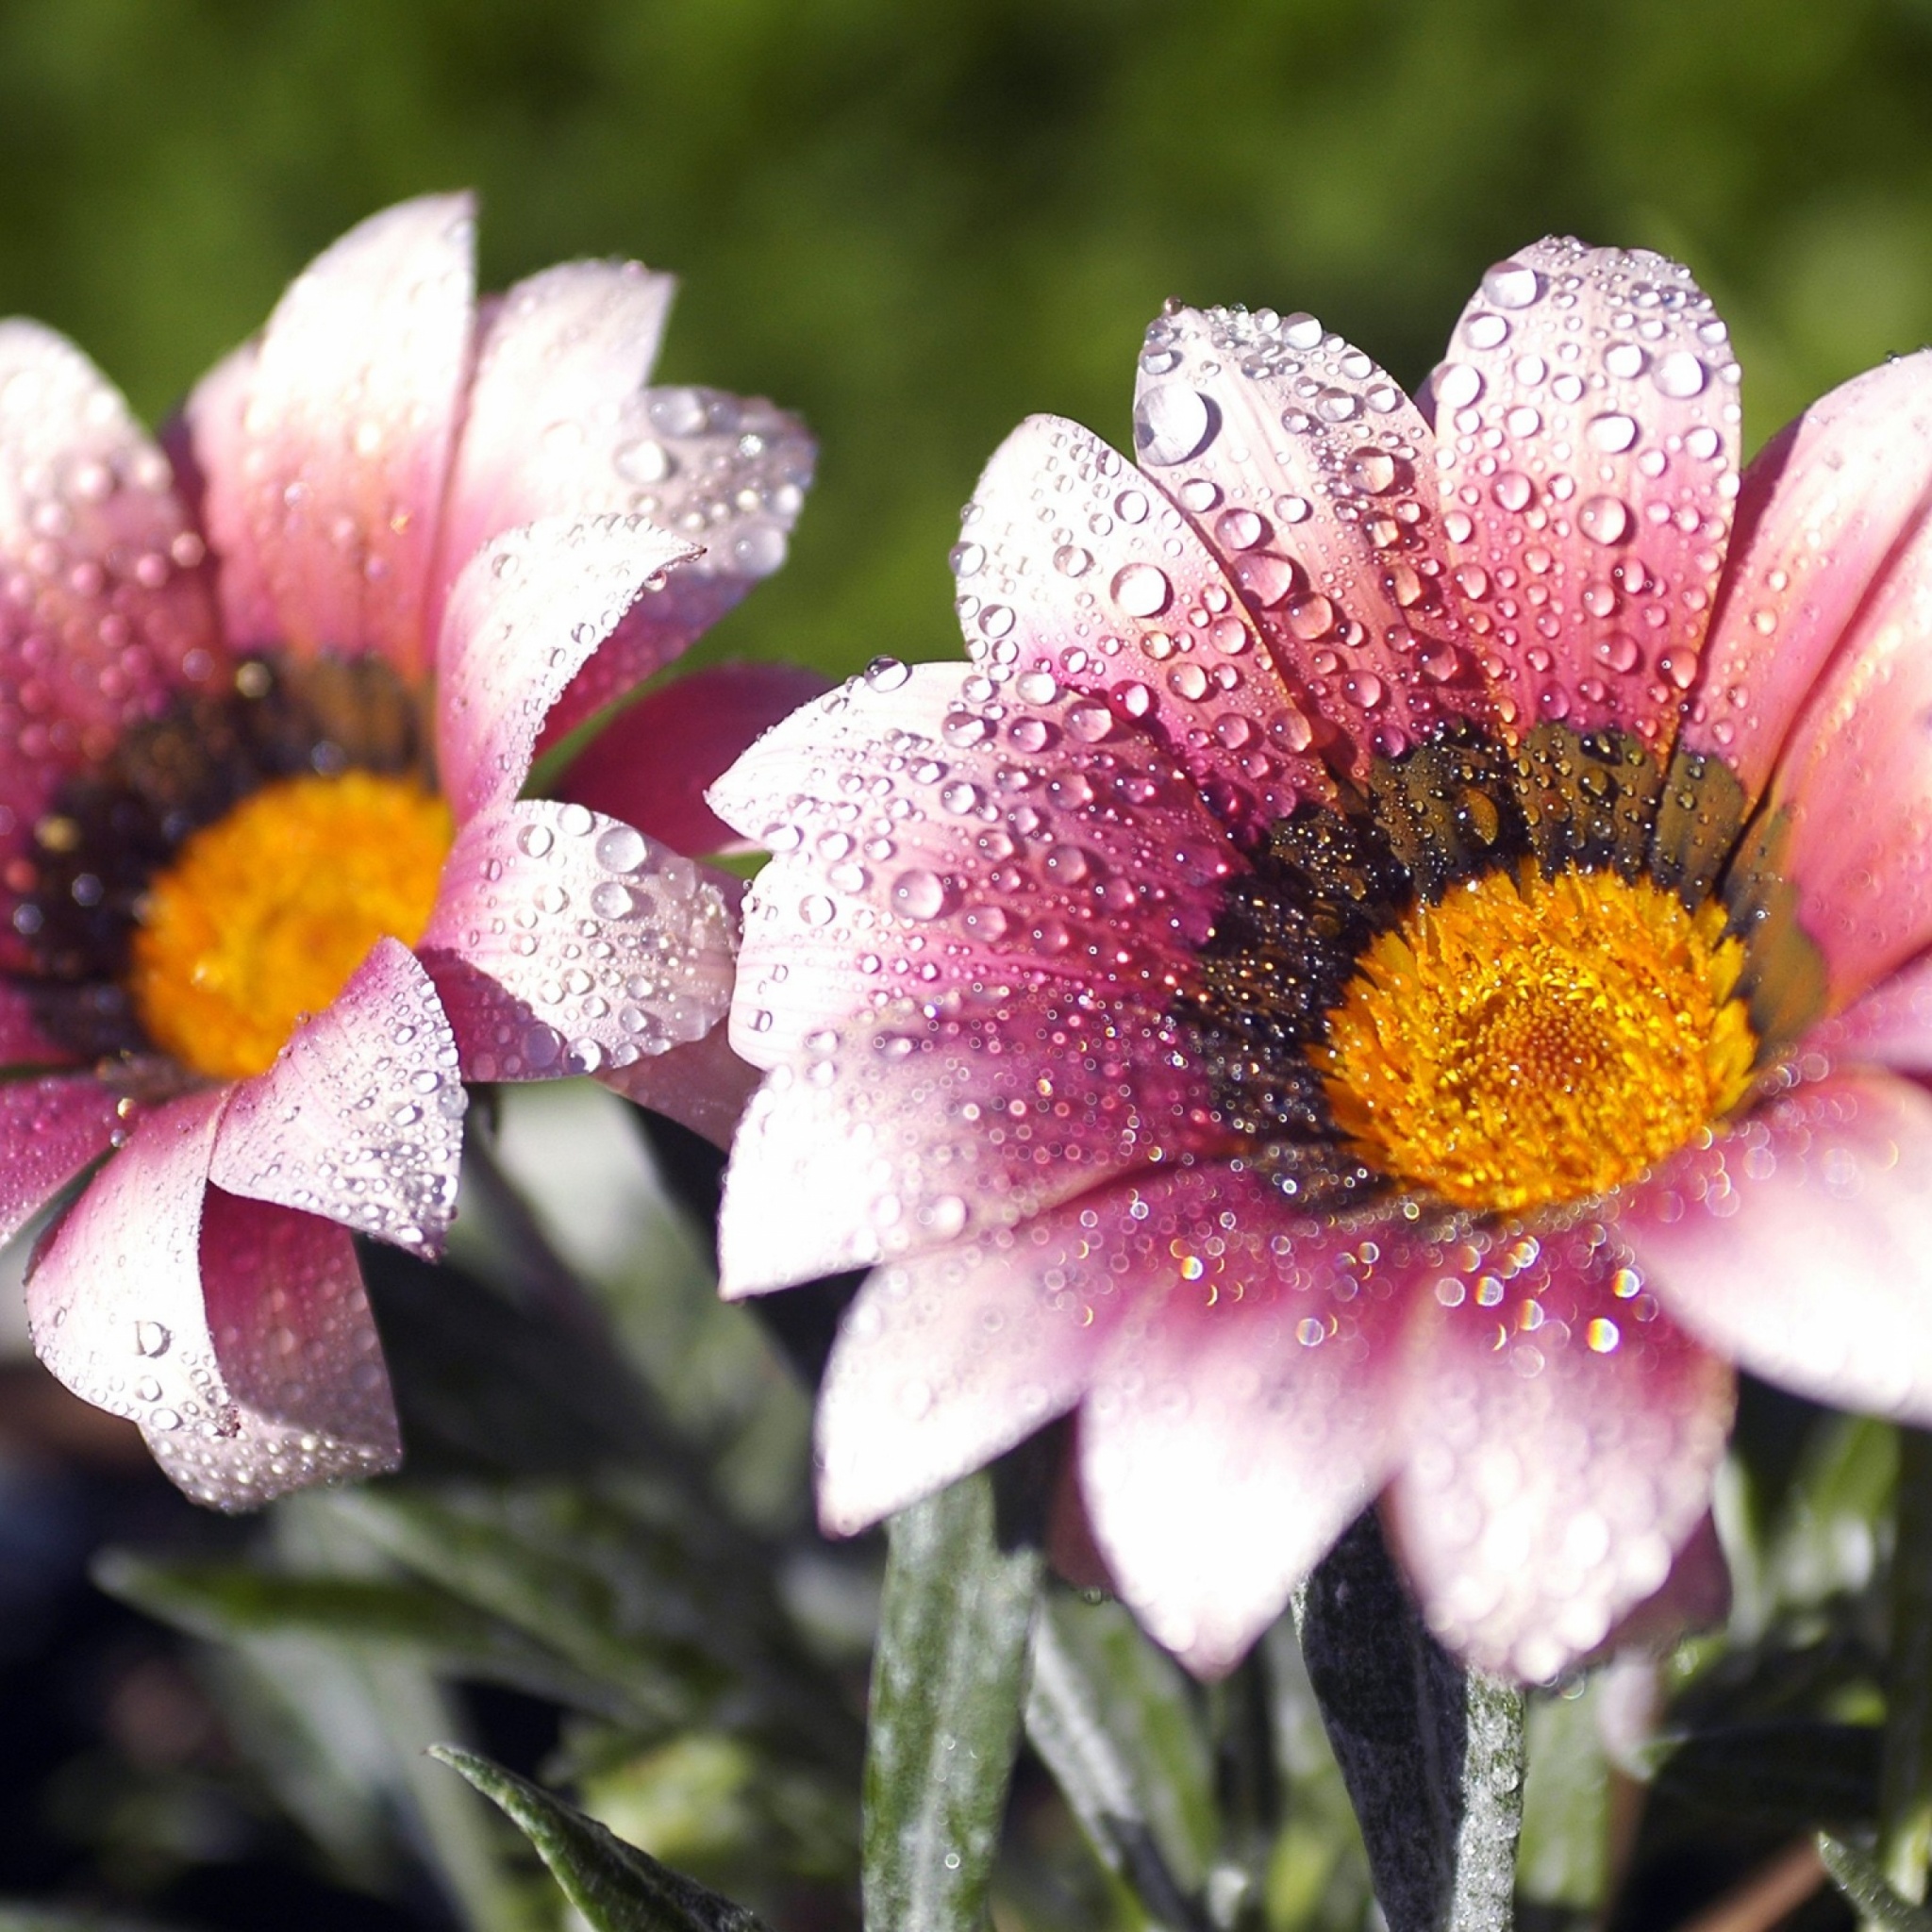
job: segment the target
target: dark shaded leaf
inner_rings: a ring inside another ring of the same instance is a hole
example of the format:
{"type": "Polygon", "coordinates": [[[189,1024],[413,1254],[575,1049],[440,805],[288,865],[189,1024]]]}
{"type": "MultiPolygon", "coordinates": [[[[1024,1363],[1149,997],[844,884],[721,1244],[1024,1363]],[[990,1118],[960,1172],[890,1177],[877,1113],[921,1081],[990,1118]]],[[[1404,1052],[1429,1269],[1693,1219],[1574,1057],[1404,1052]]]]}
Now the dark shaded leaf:
{"type": "Polygon", "coordinates": [[[1019,1734],[1025,1688],[1028,1642],[1043,1567],[1039,1549],[1029,1544],[1003,1548],[996,1533],[993,1478],[982,1471],[901,1513],[890,1525],[890,1556],[874,1671],[864,1790],[863,1883],[867,1924],[882,1932],[978,1932],[1019,1734]]]}
{"type": "Polygon", "coordinates": [[[1380,1905],[1391,1932],[1500,1932],[1511,1924],[1515,1852],[1522,1813],[1524,1698],[1520,1690],[1457,1665],[1429,1635],[1396,1574],[1373,1513],[1366,1513],[1315,1571],[1297,1604],[1297,1620],[1308,1674],[1362,1830],[1380,1905]]]}
{"type": "Polygon", "coordinates": [[[528,1838],[572,1904],[596,1932],[764,1932],[763,1923],[749,1909],[713,1892],[622,1840],[573,1807],[474,1753],[450,1745],[436,1745],[430,1754],[456,1771],[504,1810],[528,1838]]]}
{"type": "Polygon", "coordinates": [[[1658,1799],[1680,1802],[1774,1828],[1810,1830],[1829,1825],[1864,1825],[1876,1820],[1883,1734],[1877,1726],[1795,1721],[1733,1725],[1690,1736],[1664,1760],[1652,1787],[1658,1799]]]}

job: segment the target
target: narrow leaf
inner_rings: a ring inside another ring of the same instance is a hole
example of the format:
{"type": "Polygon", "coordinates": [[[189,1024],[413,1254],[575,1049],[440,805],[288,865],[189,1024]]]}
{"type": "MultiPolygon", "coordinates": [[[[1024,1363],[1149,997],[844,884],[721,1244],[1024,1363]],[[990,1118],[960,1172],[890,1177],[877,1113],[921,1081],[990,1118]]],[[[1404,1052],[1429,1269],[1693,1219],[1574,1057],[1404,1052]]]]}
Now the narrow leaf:
{"type": "Polygon", "coordinates": [[[976,1932],[982,1920],[1003,1808],[1019,1740],[1030,1633],[1042,1564],[1037,1548],[1002,1549],[996,1535],[993,1479],[983,1471],[893,1518],[874,1675],[864,1790],[863,1882],[866,1924],[881,1932],[976,1932]]]}
{"type": "Polygon", "coordinates": [[[1511,1924],[1515,1849],[1522,1815],[1523,1698],[1519,1690],[1458,1666],[1429,1635],[1393,1569],[1373,1512],[1359,1519],[1314,1573],[1295,1607],[1307,1669],[1364,1836],[1377,1894],[1391,1932],[1505,1932],[1511,1924]]]}
{"type": "Polygon", "coordinates": [[[530,1840],[570,1901],[594,1932],[764,1932],[762,1922],[748,1909],[710,1890],[625,1842],[568,1804],[475,1754],[452,1745],[435,1745],[430,1753],[500,1807],[530,1840]]]}
{"type": "Polygon", "coordinates": [[[1027,1737],[1054,1776],[1101,1860],[1134,1890],[1153,1924],[1175,1932],[1206,1932],[1208,1922],[1195,1891],[1212,1848],[1214,1812],[1209,1756],[1174,1666],[1143,1639],[1117,1605],[1086,1606],[1057,1595],[1044,1601],[1034,1629],[1031,1681],[1024,1715],[1027,1737]]]}
{"type": "Polygon", "coordinates": [[[1887,1882],[1875,1860],[1868,1854],[1824,1832],[1817,1837],[1818,1852],[1838,1889],[1859,1910],[1868,1925],[1878,1927],[1880,1932],[1932,1932],[1932,1913],[1903,1899],[1887,1882]]]}

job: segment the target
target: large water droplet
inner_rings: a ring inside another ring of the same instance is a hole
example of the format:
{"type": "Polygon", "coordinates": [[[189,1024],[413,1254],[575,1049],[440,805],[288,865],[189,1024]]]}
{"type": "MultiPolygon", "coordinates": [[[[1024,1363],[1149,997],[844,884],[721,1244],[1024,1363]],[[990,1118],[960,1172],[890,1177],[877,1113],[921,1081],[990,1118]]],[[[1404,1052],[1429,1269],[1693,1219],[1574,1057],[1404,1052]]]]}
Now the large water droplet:
{"type": "Polygon", "coordinates": [[[1136,449],[1148,464],[1166,467],[1191,458],[1206,447],[1215,432],[1215,410],[1208,399],[1183,383],[1166,383],[1145,390],[1136,402],[1134,426],[1136,449]]]}
{"type": "Polygon", "coordinates": [[[1661,394],[1673,399],[1688,399],[1700,393],[1706,383],[1708,372],[1703,362],[1690,351],[1676,350],[1666,355],[1656,363],[1651,372],[1651,382],[1661,394]]]}
{"type": "Polygon", "coordinates": [[[1541,291],[1542,280],[1534,269],[1512,259],[1507,259],[1491,267],[1482,277],[1481,289],[1484,298],[1497,308],[1513,310],[1526,308],[1537,301],[1541,291]]]}
{"type": "Polygon", "coordinates": [[[910,918],[923,920],[936,917],[943,910],[946,895],[944,883],[935,873],[923,868],[911,868],[900,874],[894,881],[891,890],[891,899],[894,909],[910,918]]]}
{"type": "Polygon", "coordinates": [[[1112,596],[1122,610],[1134,618],[1150,618],[1160,613],[1171,600],[1172,588],[1166,575],[1156,565],[1137,563],[1123,568],[1114,577],[1111,588],[1112,596]]]}
{"type": "Polygon", "coordinates": [[[1638,425],[1634,419],[1622,413],[1610,412],[1594,416],[1588,425],[1586,434],[1592,447],[1608,454],[1619,454],[1628,450],[1638,438],[1638,425]]]}
{"type": "Polygon", "coordinates": [[[1630,517],[1626,506],[1615,496],[1598,495],[1589,499],[1580,507],[1577,517],[1578,526],[1585,536],[1601,544],[1613,545],[1623,541],[1630,528],[1630,517]]]}

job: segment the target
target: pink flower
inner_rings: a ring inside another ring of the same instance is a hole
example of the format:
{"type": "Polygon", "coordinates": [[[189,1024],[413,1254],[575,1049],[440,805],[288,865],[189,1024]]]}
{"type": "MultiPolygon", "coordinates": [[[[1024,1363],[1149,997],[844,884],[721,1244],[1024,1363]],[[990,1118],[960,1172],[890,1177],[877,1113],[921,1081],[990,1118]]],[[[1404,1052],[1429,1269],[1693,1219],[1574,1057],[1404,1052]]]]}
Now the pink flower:
{"type": "Polygon", "coordinates": [[[160,449],[77,349],[31,322],[0,323],[0,868],[7,918],[0,969],[0,1232],[9,1236],[93,1162],[101,1163],[42,1244],[27,1292],[36,1348],[56,1374],[86,1398],[137,1421],[166,1471],[197,1499],[237,1508],[318,1478],[390,1468],[399,1454],[393,1410],[349,1231],[438,1253],[455,1200],[466,1079],[519,1080],[586,1071],[722,1137],[736,1115],[722,1027],[735,953],[735,889],[673,849],[710,849],[701,783],[808,688],[787,672],[710,673],[635,705],[542,799],[523,796],[535,755],[664,664],[781,558],[812,460],[801,425],[765,403],[644,382],[673,285],[633,264],[565,263],[477,306],[466,197],[404,204],[352,230],[291,285],[260,335],[208,374],[160,449]]]}
{"type": "Polygon", "coordinates": [[[720,815],[776,853],[751,894],[731,1037],[769,1073],[737,1138],[722,1230],[729,1293],[876,1262],[843,1326],[820,1403],[821,1511],[830,1528],[856,1531],[1074,1410],[1079,1488],[1101,1554],[1149,1629],[1204,1674],[1230,1666],[1352,1516],[1374,1496],[1432,1625],[1466,1657],[1531,1679],[1557,1673],[1657,1590],[1704,1516],[1733,1407],[1733,1362],[1825,1400],[1932,1422],[1932,358],[1891,362],[1826,397],[1739,476],[1737,369],[1711,305],[1669,260],[1549,241],[1490,271],[1421,403],[1309,316],[1173,308],[1147,333],[1134,413],[1138,468],[1071,422],[1031,419],[988,466],[953,559],[973,668],[884,664],[770,732],[709,794],[720,815]]]}

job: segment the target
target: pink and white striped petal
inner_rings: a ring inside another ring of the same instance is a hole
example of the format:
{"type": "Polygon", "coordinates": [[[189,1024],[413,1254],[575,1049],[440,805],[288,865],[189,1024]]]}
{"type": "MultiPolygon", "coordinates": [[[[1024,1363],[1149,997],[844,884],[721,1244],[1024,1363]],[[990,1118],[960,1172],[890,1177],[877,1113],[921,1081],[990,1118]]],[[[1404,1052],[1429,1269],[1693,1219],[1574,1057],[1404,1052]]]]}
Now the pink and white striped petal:
{"type": "Polygon", "coordinates": [[[151,1414],[142,1421],[142,1435],[164,1471],[194,1501],[226,1511],[251,1510],[287,1492],[331,1479],[378,1475],[400,1465],[401,1442],[382,1355],[349,1233],[334,1223],[209,1189],[201,1218],[200,1253],[206,1326],[232,1407],[215,1433],[165,1428],[151,1414]]]}
{"type": "Polygon", "coordinates": [[[1088,696],[1104,696],[1126,722],[1144,724],[1186,768],[1224,821],[1255,829],[1290,813],[1298,798],[1329,796],[1333,786],[1319,754],[1320,711],[1290,689],[1224,565],[1177,508],[1141,472],[1078,424],[1039,415],[1016,428],[989,462],[967,510],[953,558],[958,611],[969,648],[988,679],[1002,686],[1038,673],[1088,696]]]}
{"type": "Polygon", "coordinates": [[[1818,1054],[1831,1065],[1874,1066],[1924,1078],[1932,1075],[1932,953],[1919,958],[1885,980],[1849,1008],[1821,1023],[1804,1039],[1805,1054],[1818,1054]]]}
{"type": "Polygon", "coordinates": [[[219,641],[201,541],[175,491],[166,457],[131,417],[125,401],[79,350],[40,324],[16,319],[0,322],[0,856],[22,851],[63,776],[108,754],[125,728],[154,714],[175,690],[205,684],[218,674],[219,641]]]}
{"type": "Polygon", "coordinates": [[[612,459],[611,426],[635,401],[656,360],[676,281],[632,262],[589,260],[558,264],[527,278],[484,308],[466,409],[450,477],[428,619],[440,634],[442,604],[458,575],[476,552],[509,529],[555,516],[579,517],[625,512],[633,488],[612,459]]]}
{"type": "Polygon", "coordinates": [[[1224,879],[1242,862],[1186,776],[1144,732],[1124,724],[1107,706],[1033,672],[995,698],[974,694],[976,678],[958,666],[881,664],[771,731],[710,791],[711,804],[730,824],[776,851],[749,895],[732,1042],[748,1060],[774,1066],[798,1054],[810,1034],[901,999],[926,1000],[953,986],[1054,986],[1164,1006],[1210,928],[1224,879]]]}
{"type": "Polygon", "coordinates": [[[1932,352],[1921,351],[1868,371],[1823,397],[1763,449],[1744,475],[1736,527],[1700,684],[1682,733],[1685,746],[1724,758],[1753,799],[1763,790],[1797,713],[1830,663],[1857,647],[1871,626],[1862,610],[1881,593],[1932,510],[1932,352]]]}
{"type": "Polygon", "coordinates": [[[819,1518],[829,1534],[855,1534],[1001,1454],[1075,1404],[1085,1392],[1106,1338],[1137,1292],[1138,1281],[1110,1264],[1137,1247],[1136,1187],[1115,1187],[1088,1193],[1029,1220],[874,1271],[846,1314],[822,1385],[817,1413],[819,1518]]]}
{"type": "Polygon", "coordinates": [[[1845,1072],[1796,1089],[1700,1148],[1687,1149],[1626,1196],[1619,1225],[1664,1307],[1705,1343],[1777,1384],[1836,1406],[1932,1424],[1932,1250],[1924,1239],[1925,1203],[1932,1198],[1932,1098],[1909,1082],[1874,1073],[1845,1072]]]}
{"type": "Polygon", "coordinates": [[[1883,578],[1874,583],[1790,732],[1766,798],[1777,871],[1797,889],[1800,923],[1826,958],[1832,1006],[1841,1008],[1932,942],[1932,737],[1924,723],[1932,711],[1932,658],[1923,646],[1932,617],[1932,524],[1922,523],[1894,555],[1883,578]]]}
{"type": "Polygon", "coordinates": [[[774,662],[742,662],[708,667],[660,687],[618,712],[562,774],[556,794],[623,821],[676,850],[691,855],[756,849],[739,838],[707,806],[705,792],[761,734],[827,691],[828,679],[802,667],[774,662]]]}
{"type": "Polygon", "coordinates": [[[1374,753],[1394,753],[1429,736],[1443,719],[1481,712],[1483,687],[1441,576],[1433,436],[1418,410],[1389,375],[1309,315],[1170,307],[1149,328],[1139,364],[1134,415],[1136,458],[1214,550],[1304,705],[1312,707],[1343,741],[1328,745],[1328,761],[1362,777],[1374,753]]]}
{"type": "Polygon", "coordinates": [[[1404,1402],[1407,1454],[1383,1505],[1400,1557],[1433,1629],[1449,1647],[1485,1669],[1544,1681],[1602,1644],[1618,1621],[1664,1585],[1675,1553],[1704,1519],[1733,1411],[1731,1369],[1670,1320],[1623,1251],[1579,1229],[1535,1238],[1491,1237],[1428,1269],[1419,1257],[1412,1277],[1420,1324],[1404,1402]]]}
{"type": "Polygon", "coordinates": [[[599,1073],[599,1082],[635,1103],[691,1128],[720,1148],[728,1148],[760,1079],[761,1071],[738,1057],[729,1046],[726,1027],[721,1023],[700,1040],[599,1073]]]}
{"type": "Polygon", "coordinates": [[[175,464],[178,483],[215,558],[215,577],[222,636],[232,655],[277,647],[283,641],[282,628],[249,526],[246,497],[239,483],[250,446],[243,422],[258,362],[259,342],[252,339],[228,354],[198,381],[179,419],[163,427],[163,439],[175,464]]]}
{"type": "Polygon", "coordinates": [[[455,1038],[426,971],[408,949],[391,937],[379,941],[328,1008],[301,1022],[268,1072],[239,1084],[218,1133],[209,1177],[227,1192],[316,1215],[432,1258],[441,1252],[455,1208],[465,1100],[455,1038]]]}
{"type": "Polygon", "coordinates": [[[1224,1674],[1286,1606],[1290,1592],[1382,1485],[1397,1451],[1395,1391],[1408,1305],[1375,1270],[1360,1239],[1296,1216],[1267,1181],[1238,1169],[1207,1167],[1140,1180],[1108,1195],[1088,1272],[1116,1281],[1126,1310],[1108,1335],[1079,1420],[1081,1487],[1097,1544],[1124,1597],[1152,1634],[1203,1677],[1224,1674]]]}
{"type": "Polygon", "coordinates": [[[90,1074],[14,1080],[0,1084],[0,1243],[9,1241],[81,1171],[113,1148],[127,1133],[133,1110],[125,1111],[122,1098],[90,1074]]]}
{"type": "Polygon", "coordinates": [[[1430,378],[1450,584],[1498,681],[1495,702],[1505,724],[1520,732],[1553,719],[1581,731],[1619,728],[1665,752],[1698,669],[1737,493],[1740,425],[1736,370],[1724,325],[1686,271],[1663,257],[1547,239],[1490,269],[1452,339],[1451,357],[1430,378]]]}
{"type": "Polygon", "coordinates": [[[246,608],[264,585],[283,641],[299,652],[380,653],[408,677],[430,669],[425,606],[455,434],[468,375],[474,303],[474,216],[469,196],[430,196],[400,205],[365,221],[328,248],[285,291],[260,340],[237,439],[211,433],[199,442],[208,525],[227,557],[242,557],[242,586],[226,602],[246,608]]]}
{"type": "Polygon", "coordinates": [[[41,1252],[25,1284],[28,1318],[35,1351],[56,1377],[81,1398],[162,1436],[181,1431],[211,1437],[230,1427],[232,1400],[207,1321],[201,1285],[200,1238],[209,1160],[227,1090],[213,1088],[166,1103],[137,1124],[125,1145],[89,1185],[41,1252]]]}
{"type": "Polygon", "coordinates": [[[838,1270],[900,1257],[1015,1224],[1124,1170],[1208,1144],[1214,1139],[1205,1080],[1189,1067],[1165,1016],[1124,1002],[1108,1006],[1072,990],[1039,989],[997,996],[958,994],[927,1007],[903,1005],[815,1036],[801,1061],[774,1071],[753,1101],[734,1145],[720,1227],[722,1291],[731,1297],[757,1293],[838,1270]]]}
{"type": "Polygon", "coordinates": [[[730,1001],[736,933],[730,881],[713,880],[691,861],[628,826],[576,805],[536,800],[499,806],[461,824],[444,870],[438,905],[417,948],[453,1027],[467,1080],[524,1080],[627,1067],[641,1058],[700,1040],[723,1019],[730,1001]]]}
{"type": "Polygon", "coordinates": [[[464,565],[450,594],[437,653],[439,767],[441,788],[459,824],[515,798],[525,781],[542,723],[573,677],[612,633],[651,578],[691,557],[691,547],[635,516],[553,517],[497,535],[464,565]]]}

